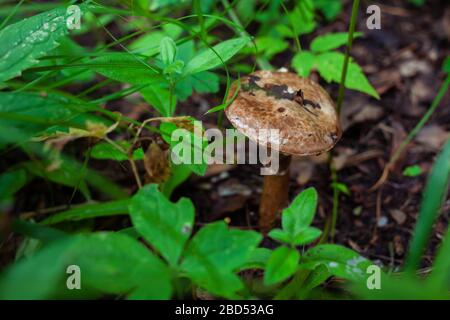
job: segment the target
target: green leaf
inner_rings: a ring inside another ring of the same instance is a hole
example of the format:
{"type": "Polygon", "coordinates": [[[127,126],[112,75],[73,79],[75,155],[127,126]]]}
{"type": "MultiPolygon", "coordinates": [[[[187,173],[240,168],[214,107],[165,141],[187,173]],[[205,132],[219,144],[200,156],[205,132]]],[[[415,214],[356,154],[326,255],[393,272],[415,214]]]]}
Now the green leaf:
{"type": "Polygon", "coordinates": [[[171,65],[175,61],[175,57],[177,53],[177,48],[175,42],[169,37],[164,37],[160,42],[160,51],[161,59],[164,65],[167,66],[171,65]]]}
{"type": "Polygon", "coordinates": [[[215,294],[225,297],[234,297],[235,292],[243,287],[242,282],[232,273],[244,267],[252,256],[262,238],[261,235],[253,231],[248,231],[228,229],[224,222],[215,222],[201,228],[189,243],[185,251],[184,259],[181,265],[182,270],[197,284],[215,294]]]}
{"type": "Polygon", "coordinates": [[[245,264],[239,268],[239,272],[240,271],[251,269],[265,269],[265,268],[270,257],[272,252],[272,250],[265,248],[259,248],[255,249],[247,260],[245,264]]]}
{"type": "Polygon", "coordinates": [[[125,200],[120,200],[102,203],[91,203],[83,205],[78,206],[75,208],[64,211],[53,215],[42,221],[41,224],[48,225],[59,223],[65,221],[77,221],[86,219],[90,219],[98,217],[121,215],[128,214],[128,207],[130,203],[130,199],[123,199],[125,200]]]}
{"type": "Polygon", "coordinates": [[[437,158],[428,179],[423,195],[423,200],[420,209],[418,218],[410,245],[406,262],[406,269],[411,272],[415,272],[415,268],[419,265],[420,260],[432,231],[433,225],[440,212],[440,209],[444,201],[448,191],[450,178],[450,138],[446,143],[442,151],[437,158]]]}
{"type": "MultiPolygon", "coordinates": [[[[128,155],[117,148],[108,142],[100,142],[95,145],[91,150],[90,156],[95,159],[103,160],[107,160],[124,161],[128,160],[128,155]]],[[[144,153],[141,147],[133,151],[133,157],[132,155],[133,160],[144,160],[144,153]]],[[[129,149],[131,145],[128,141],[115,141],[119,146],[125,150],[129,149]]]]}
{"type": "Polygon", "coordinates": [[[313,220],[316,211],[318,194],[314,188],[308,188],[301,192],[294,200],[289,207],[283,210],[282,215],[282,227],[284,231],[288,233],[292,241],[303,231],[309,227],[313,220]]]}
{"type": "MultiPolygon", "coordinates": [[[[321,76],[328,82],[333,81],[339,83],[341,80],[341,76],[345,57],[342,53],[336,52],[326,52],[316,56],[316,66],[321,76]]],[[[350,60],[348,66],[347,74],[345,84],[346,88],[357,90],[368,94],[378,99],[379,99],[379,95],[369,82],[360,68],[357,64],[350,60]]]]}
{"type": "Polygon", "coordinates": [[[316,240],[318,238],[319,238],[322,233],[322,231],[316,228],[312,227],[308,227],[308,228],[304,230],[297,234],[292,243],[292,244],[297,246],[300,245],[304,245],[309,244],[316,240]]]}
{"type": "Polygon", "coordinates": [[[315,56],[310,52],[306,51],[301,51],[295,55],[292,61],[292,65],[298,74],[302,77],[308,77],[312,68],[314,67],[315,60],[315,56]]]}
{"type": "Polygon", "coordinates": [[[170,96],[170,90],[164,85],[153,84],[155,85],[150,85],[139,91],[145,100],[147,102],[159,112],[162,117],[168,117],[172,116],[175,110],[176,102],[176,96],[174,95],[170,96]]]}
{"type": "Polygon", "coordinates": [[[322,244],[314,247],[308,250],[302,259],[301,268],[314,269],[319,265],[325,265],[328,269],[328,270],[332,275],[353,281],[361,281],[365,279],[367,275],[366,272],[367,268],[372,264],[369,260],[361,256],[356,252],[342,246],[331,244],[322,244]]]}
{"type": "MultiPolygon", "coordinates": [[[[28,139],[40,132],[54,126],[85,128],[86,121],[99,122],[100,118],[85,113],[91,110],[87,106],[73,102],[64,96],[52,93],[45,96],[40,95],[36,93],[20,92],[0,92],[0,124],[12,125],[16,128],[21,130],[22,134],[28,139]]],[[[18,142],[25,142],[20,139],[18,142]]],[[[0,141],[4,139],[0,138],[0,141]]]]}
{"type": "Polygon", "coordinates": [[[203,156],[203,152],[208,143],[207,139],[202,136],[203,130],[200,122],[193,122],[194,132],[192,132],[183,128],[179,128],[175,123],[163,122],[160,126],[160,130],[165,133],[162,136],[165,141],[170,145],[171,153],[171,161],[178,165],[185,165],[189,167],[192,172],[202,176],[206,173],[207,164],[203,156]]]}
{"type": "Polygon", "coordinates": [[[97,233],[89,235],[80,235],[58,240],[45,247],[30,258],[22,260],[10,266],[2,275],[0,279],[0,299],[38,299],[61,298],[76,294],[89,297],[92,292],[98,291],[111,294],[127,294],[132,297],[139,298],[168,299],[171,295],[170,273],[167,267],[154,255],[141,244],[135,240],[127,236],[115,233],[97,233]],[[65,282],[67,278],[66,269],[70,265],[76,265],[80,267],[81,273],[81,290],[68,291],[65,282]],[[40,270],[37,277],[36,270],[40,270]]]}
{"type": "Polygon", "coordinates": [[[287,37],[293,38],[299,35],[311,33],[315,29],[317,24],[316,25],[314,14],[314,2],[311,0],[303,0],[298,2],[297,6],[290,12],[288,17],[286,17],[284,24],[280,24],[274,27],[282,36],[287,37]]]}
{"type": "Polygon", "coordinates": [[[272,252],[267,264],[264,276],[264,285],[271,285],[285,280],[291,276],[296,272],[298,263],[300,258],[300,253],[295,249],[282,246],[272,252]]]}
{"type": "Polygon", "coordinates": [[[160,42],[165,36],[164,32],[154,31],[156,32],[151,32],[144,35],[132,42],[129,47],[134,53],[149,56],[155,55],[159,52],[160,48],[160,42]]]}
{"type": "Polygon", "coordinates": [[[290,244],[292,240],[291,237],[291,235],[285,231],[280,229],[272,229],[268,234],[268,236],[275,240],[283,243],[290,244]]]}
{"type": "Polygon", "coordinates": [[[16,192],[20,190],[27,182],[27,178],[26,171],[22,169],[18,169],[18,170],[6,172],[0,175],[0,213],[4,208],[6,206],[12,202],[12,198],[16,192]]]}
{"type": "Polygon", "coordinates": [[[407,166],[403,171],[403,175],[405,176],[412,177],[416,177],[422,174],[422,170],[420,166],[418,165],[407,166]]]}
{"type": "Polygon", "coordinates": [[[44,56],[59,45],[59,40],[69,32],[66,26],[66,8],[63,7],[39,14],[10,25],[0,31],[0,43],[2,44],[0,48],[0,83],[21,75],[22,71],[38,63],[40,58],[44,56]]]}
{"type": "Polygon", "coordinates": [[[211,72],[206,71],[191,75],[186,77],[180,80],[177,84],[175,88],[176,95],[181,101],[185,101],[193,92],[194,90],[198,93],[217,93],[219,90],[219,77],[215,74],[211,72]]]}
{"type": "Polygon", "coordinates": [[[447,56],[445,60],[444,59],[443,67],[443,71],[447,73],[450,73],[450,56],[447,56]]]}
{"type": "Polygon", "coordinates": [[[34,175],[42,178],[47,179],[53,182],[74,188],[79,189],[86,199],[91,199],[90,193],[88,187],[86,183],[85,177],[80,176],[80,172],[71,166],[63,162],[60,167],[55,170],[46,169],[52,165],[48,163],[47,164],[31,162],[26,162],[22,164],[30,173],[34,175]]]}
{"type": "MultiPolygon", "coordinates": [[[[269,36],[262,36],[256,38],[255,42],[258,54],[261,54],[268,59],[270,59],[275,55],[287,49],[289,45],[287,41],[282,39],[269,36]]],[[[254,48],[252,47],[246,50],[250,54],[254,54],[254,48]]]]}
{"type": "Polygon", "coordinates": [[[192,173],[192,171],[189,166],[181,164],[179,165],[171,163],[171,170],[169,179],[160,185],[161,191],[168,199],[172,195],[173,190],[189,178],[192,173]]]}
{"type": "Polygon", "coordinates": [[[242,37],[224,41],[217,45],[216,45],[211,49],[209,48],[202,52],[196,55],[193,59],[189,61],[184,70],[184,74],[187,75],[193,74],[208,70],[222,65],[222,61],[225,62],[227,61],[237,53],[246,45],[250,42],[250,37],[242,37]]]}
{"type": "Polygon", "coordinates": [[[321,11],[324,15],[327,20],[328,21],[332,21],[337,18],[342,11],[342,5],[341,1],[331,0],[315,0],[314,3],[315,7],[321,11]]]}
{"type": "MultiPolygon", "coordinates": [[[[319,53],[332,50],[346,44],[348,40],[348,32],[341,32],[339,33],[330,33],[316,37],[312,42],[310,46],[311,51],[319,53]]],[[[362,33],[356,31],[353,36],[355,40],[355,38],[362,36],[362,33]]]]}
{"type": "Polygon", "coordinates": [[[194,220],[195,210],[191,201],[185,198],[180,199],[177,203],[170,202],[163,194],[159,192],[157,184],[152,184],[144,187],[132,198],[129,210],[133,224],[142,236],[172,265],[177,264],[184,246],[192,231],[194,220]]]}
{"type": "Polygon", "coordinates": [[[350,191],[347,185],[343,183],[337,182],[333,182],[332,184],[331,182],[331,187],[338,190],[340,192],[344,194],[349,196],[350,195],[350,191]]]}
{"type": "Polygon", "coordinates": [[[126,53],[108,53],[91,60],[90,62],[85,64],[85,66],[96,72],[101,74],[106,77],[120,82],[138,85],[147,84],[158,84],[165,81],[159,71],[155,67],[150,65],[139,56],[126,53]]]}

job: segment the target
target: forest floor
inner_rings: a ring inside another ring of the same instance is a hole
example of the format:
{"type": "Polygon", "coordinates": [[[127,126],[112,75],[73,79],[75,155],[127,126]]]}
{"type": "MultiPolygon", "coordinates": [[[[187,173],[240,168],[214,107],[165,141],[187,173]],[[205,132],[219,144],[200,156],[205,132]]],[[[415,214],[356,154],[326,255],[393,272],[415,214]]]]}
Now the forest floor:
{"type": "MultiPolygon", "coordinates": [[[[357,30],[364,32],[364,37],[355,40],[351,53],[381,96],[380,101],[352,90],[346,91],[342,112],[343,137],[332,152],[338,171],[338,180],[348,186],[350,195],[341,194],[335,242],[352,248],[368,258],[393,267],[401,265],[415,224],[426,179],[437,153],[450,133],[450,95],[447,93],[432,118],[406,150],[386,182],[377,191],[369,192],[369,188],[377,181],[391,155],[429,107],[443,80],[442,61],[450,52],[450,7],[442,0],[438,5],[415,8],[402,1],[382,1],[382,30],[367,30],[363,13],[361,9],[357,30]],[[419,177],[404,177],[402,171],[406,166],[418,164],[423,172],[419,177]]],[[[225,218],[231,226],[257,229],[257,216],[262,186],[262,177],[256,165],[216,166],[209,167],[206,177],[192,177],[176,190],[173,198],[190,197],[196,207],[198,225],[225,218]]],[[[332,209],[331,177],[326,154],[315,157],[294,158],[291,169],[290,192],[291,200],[306,187],[315,187],[319,195],[319,206],[314,225],[322,229],[332,209]]],[[[40,179],[26,186],[18,195],[15,212],[19,213],[66,204],[71,197],[72,190],[65,187],[50,187],[40,179]]],[[[221,103],[219,95],[194,95],[177,107],[180,114],[189,114],[202,121],[205,127],[216,127],[218,114],[204,115],[207,110],[221,103]]],[[[90,160],[90,165],[134,192],[131,172],[125,163],[120,165],[103,161],[90,160]]],[[[441,240],[449,222],[450,202],[448,198],[433,233],[423,266],[429,266],[436,247],[441,240]]],[[[347,5],[339,19],[302,38],[301,43],[306,47],[315,36],[330,32],[343,32],[347,30],[351,8],[347,5]]],[[[147,106],[143,105],[131,108],[119,100],[106,105],[109,110],[119,110],[129,117],[142,120],[150,117],[147,106]]],[[[119,229],[130,225],[127,217],[110,217],[95,220],[95,229],[119,229]]],[[[271,63],[278,68],[290,66],[291,53],[281,53],[271,63]]],[[[17,248],[20,237],[11,240],[3,252],[2,266],[17,248]]],[[[82,157],[88,142],[76,142],[65,148],[65,152],[72,152],[82,157]]],[[[333,98],[337,97],[337,86],[321,82],[333,98]]],[[[2,161],[14,161],[14,153],[2,161]]],[[[225,118],[224,128],[231,127],[225,118]]],[[[312,79],[319,80],[317,74],[312,74],[312,79]]],[[[272,246],[270,240],[265,240],[267,246],[272,246]]],[[[82,200],[76,196],[72,201],[82,200]]]]}

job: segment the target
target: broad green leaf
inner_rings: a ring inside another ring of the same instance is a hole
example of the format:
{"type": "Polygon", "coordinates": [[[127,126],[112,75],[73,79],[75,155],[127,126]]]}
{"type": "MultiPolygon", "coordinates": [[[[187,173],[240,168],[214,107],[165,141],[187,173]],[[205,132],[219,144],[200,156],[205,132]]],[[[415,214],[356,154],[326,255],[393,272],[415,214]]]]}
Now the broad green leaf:
{"type": "Polygon", "coordinates": [[[161,59],[164,65],[168,66],[174,62],[175,62],[175,57],[177,53],[177,47],[174,41],[169,37],[164,37],[160,42],[160,53],[161,59]]]}
{"type": "Polygon", "coordinates": [[[201,228],[189,243],[184,254],[184,259],[181,265],[182,270],[196,283],[213,293],[217,294],[224,297],[232,297],[236,291],[242,288],[242,282],[232,274],[246,265],[262,239],[261,235],[253,231],[246,231],[233,229],[229,229],[224,222],[215,222],[201,228]]]}
{"type": "Polygon", "coordinates": [[[245,264],[239,268],[239,271],[251,269],[265,269],[265,268],[270,257],[272,252],[272,250],[265,248],[256,248],[252,253],[245,264]]]}
{"type": "MultiPolygon", "coordinates": [[[[270,59],[275,55],[287,49],[289,45],[287,41],[282,39],[269,36],[262,36],[255,39],[256,48],[257,50],[257,54],[261,54],[268,59],[270,59]]],[[[255,49],[254,47],[250,47],[244,50],[250,54],[253,54],[255,49]]]]}
{"type": "MultiPolygon", "coordinates": [[[[313,52],[318,52],[316,53],[329,51],[335,49],[347,43],[348,39],[348,32],[341,32],[339,33],[330,33],[316,37],[311,43],[310,48],[313,52]]],[[[353,36],[355,38],[362,36],[362,33],[356,31],[353,36]]]]}
{"type": "Polygon", "coordinates": [[[137,85],[161,83],[164,79],[161,75],[159,70],[142,59],[142,57],[136,55],[121,53],[109,53],[98,57],[85,64],[86,67],[107,77],[120,82],[133,84],[137,85]]]}
{"type": "MultiPolygon", "coordinates": [[[[106,160],[124,161],[128,160],[128,155],[117,148],[107,141],[98,143],[91,149],[90,156],[95,159],[106,160]]],[[[144,153],[141,147],[133,151],[133,157],[132,155],[133,160],[144,160],[144,153]]],[[[127,151],[131,144],[127,141],[116,141],[117,145],[123,149],[127,151]]]]}
{"type": "Polygon", "coordinates": [[[319,265],[313,270],[312,270],[308,276],[302,284],[302,288],[303,289],[299,290],[298,289],[297,298],[303,300],[308,297],[308,293],[309,294],[311,290],[325,282],[328,278],[330,278],[332,274],[328,271],[328,268],[324,265],[319,265]]]}
{"type": "Polygon", "coordinates": [[[331,21],[337,18],[337,17],[342,11],[342,3],[341,1],[331,0],[315,0],[314,3],[315,7],[320,10],[328,21],[331,21]]]}
{"type": "Polygon", "coordinates": [[[134,53],[139,54],[150,56],[156,55],[160,49],[160,42],[165,36],[164,32],[155,31],[146,34],[142,36],[133,42],[131,44],[129,47],[134,53]]]}
{"type": "Polygon", "coordinates": [[[433,264],[432,272],[430,276],[427,281],[429,282],[431,286],[444,290],[448,291],[450,287],[450,226],[447,230],[446,236],[443,238],[442,243],[437,254],[433,264]]]}
{"type": "Polygon", "coordinates": [[[289,207],[283,210],[282,215],[282,226],[283,230],[289,234],[292,241],[303,231],[309,227],[313,220],[314,216],[316,212],[317,204],[317,198],[318,198],[316,190],[313,188],[308,188],[301,192],[294,200],[289,207]]]}
{"type": "Polygon", "coordinates": [[[296,235],[292,243],[292,244],[297,246],[300,245],[304,245],[309,244],[319,238],[322,233],[322,231],[316,228],[312,227],[307,228],[296,235]]]}
{"type": "MultiPolygon", "coordinates": [[[[321,76],[328,82],[333,81],[339,83],[340,81],[345,57],[342,53],[336,52],[327,52],[316,56],[315,64],[321,76]]],[[[345,84],[346,88],[357,90],[368,94],[378,99],[379,99],[379,95],[369,82],[359,66],[350,59],[348,66],[347,74],[345,84]]]]}
{"type": "Polygon", "coordinates": [[[200,123],[196,122],[193,123],[194,133],[184,128],[179,128],[175,123],[163,122],[160,126],[160,130],[165,133],[162,136],[165,141],[170,145],[171,153],[171,162],[180,165],[184,165],[188,166],[190,170],[198,175],[204,175],[207,168],[207,164],[203,156],[203,152],[208,143],[207,139],[202,136],[203,130],[200,123]]]}
{"type": "Polygon", "coordinates": [[[66,165],[63,161],[59,168],[55,169],[47,169],[53,165],[49,163],[36,163],[31,161],[21,164],[26,169],[32,174],[41,178],[50,180],[50,181],[67,186],[80,190],[86,199],[90,199],[91,198],[89,190],[84,177],[80,176],[80,172],[69,165],[66,165]]]}
{"type": "Polygon", "coordinates": [[[44,56],[59,45],[59,40],[69,32],[66,26],[66,7],[63,7],[39,14],[10,25],[0,31],[0,83],[21,75],[22,71],[38,63],[40,58],[44,56]]]}
{"type": "Polygon", "coordinates": [[[120,215],[128,214],[128,207],[130,203],[129,198],[124,200],[120,200],[102,203],[91,203],[83,205],[78,206],[75,208],[64,211],[53,215],[42,221],[41,223],[45,225],[49,225],[59,223],[65,221],[77,221],[81,220],[107,216],[120,215]]]}
{"type": "Polygon", "coordinates": [[[422,174],[422,170],[420,166],[418,165],[407,166],[403,171],[403,175],[405,176],[412,177],[416,177],[422,174]]]}
{"type": "Polygon", "coordinates": [[[316,24],[314,14],[314,2],[311,0],[303,0],[298,2],[297,6],[290,12],[288,17],[286,17],[284,24],[280,24],[274,27],[282,36],[291,38],[296,37],[303,34],[307,34],[311,32],[316,28],[316,24]]]}
{"type": "Polygon", "coordinates": [[[227,61],[242,49],[246,45],[250,42],[250,37],[242,37],[224,41],[217,45],[216,45],[211,49],[209,48],[202,52],[196,55],[193,59],[189,61],[184,70],[184,74],[187,75],[193,74],[212,69],[221,65],[227,61]]]}
{"type": "Polygon", "coordinates": [[[312,269],[316,268],[319,265],[325,265],[328,269],[329,272],[335,276],[354,281],[363,281],[367,276],[366,270],[372,263],[367,259],[361,256],[356,252],[342,246],[331,244],[322,244],[314,247],[308,250],[302,258],[301,268],[312,269]]]}
{"type": "Polygon", "coordinates": [[[310,52],[306,51],[302,51],[298,53],[297,53],[292,60],[292,65],[298,74],[302,77],[308,77],[312,68],[314,67],[315,59],[314,55],[310,52]]]}
{"type": "Polygon", "coordinates": [[[177,187],[189,178],[193,171],[186,165],[181,164],[179,165],[171,163],[170,170],[170,176],[168,180],[164,182],[160,185],[161,191],[168,199],[176,187],[177,187]]]}
{"type": "Polygon", "coordinates": [[[192,231],[194,220],[195,210],[191,201],[185,198],[180,199],[177,203],[170,202],[158,189],[157,184],[152,184],[144,187],[132,198],[129,210],[133,224],[142,236],[172,265],[177,264],[184,246],[192,231]]]}
{"type": "Polygon", "coordinates": [[[423,195],[423,200],[420,209],[418,218],[410,245],[406,262],[406,269],[411,272],[415,272],[415,268],[419,265],[421,258],[432,231],[433,225],[440,212],[440,209],[444,201],[448,191],[450,179],[450,138],[444,146],[442,151],[437,158],[428,179],[423,195]]]}
{"type": "Polygon", "coordinates": [[[264,276],[264,284],[269,285],[277,283],[285,280],[291,276],[296,272],[298,263],[300,258],[300,253],[295,249],[282,246],[272,252],[267,264],[264,276]]]}
{"type": "Polygon", "coordinates": [[[292,240],[291,237],[291,235],[285,231],[280,229],[272,229],[268,234],[268,236],[275,240],[283,243],[290,244],[292,240]]]}
{"type": "Polygon", "coordinates": [[[219,90],[219,77],[215,74],[211,72],[205,71],[199,73],[188,76],[180,80],[177,84],[175,88],[176,95],[181,101],[185,101],[189,96],[191,96],[194,90],[198,93],[217,93],[219,90]]]}
{"type": "Polygon", "coordinates": [[[23,135],[28,139],[36,134],[53,126],[84,128],[87,121],[100,122],[99,118],[86,113],[91,110],[87,106],[73,102],[64,96],[55,94],[50,94],[43,96],[35,93],[21,92],[0,92],[0,124],[12,125],[16,128],[22,131],[23,135]]]}
{"type": "Polygon", "coordinates": [[[170,90],[166,86],[162,85],[154,84],[155,85],[150,85],[141,90],[140,91],[141,95],[143,96],[144,100],[157,110],[160,114],[160,115],[164,117],[168,117],[172,116],[175,110],[176,102],[176,97],[174,93],[171,98],[170,90]]]}
{"type": "Polygon", "coordinates": [[[94,292],[100,292],[112,294],[127,294],[135,298],[169,299],[171,295],[170,273],[167,267],[152,253],[137,241],[127,236],[114,233],[97,233],[88,235],[80,235],[58,240],[46,246],[34,255],[27,259],[23,259],[7,268],[0,278],[0,298],[7,299],[42,299],[70,297],[76,294],[88,297],[94,292]],[[67,290],[65,282],[67,278],[66,268],[71,265],[78,265],[81,270],[81,290],[67,290]],[[36,270],[39,270],[39,276],[36,276],[36,270]]]}

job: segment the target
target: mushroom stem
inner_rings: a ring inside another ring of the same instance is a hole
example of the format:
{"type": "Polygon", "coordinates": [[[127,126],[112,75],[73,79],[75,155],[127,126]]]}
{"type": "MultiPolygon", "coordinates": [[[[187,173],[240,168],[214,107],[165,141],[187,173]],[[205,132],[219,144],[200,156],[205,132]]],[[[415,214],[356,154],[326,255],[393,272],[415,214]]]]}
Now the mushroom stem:
{"type": "Polygon", "coordinates": [[[280,153],[279,169],[277,174],[273,175],[268,175],[264,177],[262,194],[260,203],[259,216],[259,224],[261,232],[266,233],[271,230],[273,224],[281,212],[281,210],[285,208],[288,202],[289,178],[289,168],[291,160],[291,155],[284,155],[280,153]]]}

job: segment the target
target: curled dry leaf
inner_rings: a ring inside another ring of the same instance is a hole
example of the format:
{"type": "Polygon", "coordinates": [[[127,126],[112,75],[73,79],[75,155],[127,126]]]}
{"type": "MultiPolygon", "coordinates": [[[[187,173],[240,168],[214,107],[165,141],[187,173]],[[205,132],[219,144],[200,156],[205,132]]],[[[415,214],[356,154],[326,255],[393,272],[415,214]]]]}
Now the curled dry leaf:
{"type": "Polygon", "coordinates": [[[166,181],[170,176],[170,171],[169,154],[168,150],[163,150],[156,142],[152,142],[148,147],[145,154],[144,161],[144,166],[147,174],[146,181],[148,183],[160,183],[166,181]]]}

